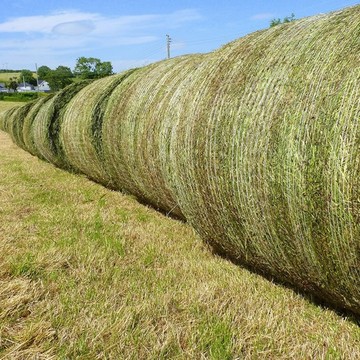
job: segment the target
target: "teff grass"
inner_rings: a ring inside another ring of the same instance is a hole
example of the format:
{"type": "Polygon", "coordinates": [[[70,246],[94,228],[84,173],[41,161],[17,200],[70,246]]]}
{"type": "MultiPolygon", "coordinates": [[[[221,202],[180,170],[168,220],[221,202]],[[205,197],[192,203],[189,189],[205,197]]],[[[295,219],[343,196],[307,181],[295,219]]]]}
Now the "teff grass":
{"type": "Polygon", "coordinates": [[[32,107],[27,114],[24,119],[23,128],[23,140],[28,151],[33,155],[44,159],[41,154],[37,149],[36,145],[34,141],[34,122],[37,115],[41,107],[53,97],[53,94],[51,94],[46,97],[39,99],[32,107]]]}
{"type": "Polygon", "coordinates": [[[56,94],[41,107],[37,113],[33,122],[33,128],[32,132],[33,138],[33,142],[37,150],[43,158],[59,167],[66,169],[71,169],[70,163],[66,160],[59,137],[60,137],[60,130],[67,104],[72,98],[79,91],[92,81],[83,80],[83,81],[76,83],[70,85],[56,94]]]}
{"type": "Polygon", "coordinates": [[[360,327],[323,307],[316,306],[295,292],[280,286],[212,254],[189,225],[163,216],[149,208],[140,205],[131,197],[107,190],[81,176],[70,174],[44,163],[15,147],[4,133],[0,132],[0,229],[0,358],[21,360],[30,358],[57,359],[95,358],[118,359],[247,359],[341,359],[357,360],[360,356],[360,327]]]}
{"type": "MultiPolygon", "coordinates": [[[[41,107],[34,121],[36,143],[42,156],[59,166],[71,167],[62,149],[67,149],[72,162],[88,176],[130,193],[158,208],[185,218],[205,240],[240,263],[315,296],[332,305],[350,310],[360,316],[360,202],[359,161],[360,75],[360,5],[334,13],[308,18],[255,33],[233,42],[210,54],[180,57],[150,65],[125,76],[115,87],[109,86],[106,99],[95,93],[89,104],[79,97],[66,109],[73,95],[69,89],[61,93],[65,100],[54,124],[61,123],[63,112],[67,114],[66,127],[57,126],[49,127],[46,119],[53,113],[51,100],[41,107]],[[98,119],[95,112],[97,102],[104,105],[98,119]],[[71,119],[80,119],[84,127],[72,123],[71,119]],[[91,158],[88,166],[81,164],[91,158]]],[[[14,111],[3,123],[6,131],[17,121],[14,111]]],[[[100,92],[111,78],[93,83],[94,92],[98,83],[100,92]]]]}
{"type": "Polygon", "coordinates": [[[67,106],[64,115],[63,123],[60,135],[60,140],[66,157],[72,167],[85,174],[90,178],[107,186],[111,186],[109,177],[104,166],[104,158],[102,144],[102,129],[104,113],[109,96],[116,86],[117,86],[136,70],[130,70],[124,73],[105,78],[94,83],[86,87],[73,97],[67,106]],[[81,112],[77,111],[82,108],[81,112]]]}
{"type": "Polygon", "coordinates": [[[164,174],[166,170],[170,165],[168,160],[169,146],[169,136],[171,132],[171,126],[163,115],[169,100],[180,85],[185,74],[190,73],[202,62],[203,56],[185,56],[154,64],[138,70],[117,87],[110,96],[103,126],[103,144],[105,159],[105,163],[116,186],[152,205],[174,215],[183,217],[181,210],[174,197],[173,190],[166,181],[164,174]]]}

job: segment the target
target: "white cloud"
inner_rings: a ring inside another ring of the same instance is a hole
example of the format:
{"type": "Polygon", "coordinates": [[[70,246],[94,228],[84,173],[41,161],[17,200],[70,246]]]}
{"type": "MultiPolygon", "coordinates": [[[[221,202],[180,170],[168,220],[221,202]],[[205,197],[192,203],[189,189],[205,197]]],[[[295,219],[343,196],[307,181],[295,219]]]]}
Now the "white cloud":
{"type": "Polygon", "coordinates": [[[116,31],[124,31],[155,28],[160,26],[163,27],[175,27],[179,26],[183,23],[200,19],[200,14],[195,10],[188,9],[174,12],[169,14],[152,14],[125,16],[120,16],[106,17],[96,13],[88,13],[71,10],[46,15],[22,17],[16,18],[0,23],[0,33],[38,33],[47,34],[54,32],[58,34],[73,35],[77,35],[92,31],[98,34],[110,34],[116,31]]]}
{"type": "Polygon", "coordinates": [[[267,20],[273,18],[274,18],[275,15],[271,13],[259,13],[254,15],[249,19],[254,20],[267,20]]]}
{"type": "Polygon", "coordinates": [[[95,25],[93,21],[89,20],[81,20],[79,21],[72,21],[58,24],[52,28],[52,32],[56,34],[73,36],[86,34],[94,30],[95,29],[95,25]]]}
{"type": "MultiPolygon", "coordinates": [[[[0,51],[2,55],[3,61],[14,64],[31,63],[39,59],[50,67],[75,60],[78,56],[92,56],[111,61],[115,61],[120,56],[134,56],[129,54],[130,48],[124,46],[137,45],[131,49],[141,49],[140,44],[156,44],[167,31],[181,26],[187,23],[201,19],[200,15],[196,10],[186,9],[166,14],[147,14],[126,16],[105,16],[101,14],[69,10],[42,15],[13,18],[0,23],[0,51]]],[[[21,68],[25,66],[16,65],[21,68]]]]}
{"type": "Polygon", "coordinates": [[[99,19],[99,15],[90,13],[85,13],[74,11],[65,11],[63,12],[55,13],[48,15],[33,16],[21,17],[16,18],[0,23],[0,33],[4,32],[7,33],[51,33],[52,29],[56,26],[63,23],[82,21],[94,21],[99,19]]]}

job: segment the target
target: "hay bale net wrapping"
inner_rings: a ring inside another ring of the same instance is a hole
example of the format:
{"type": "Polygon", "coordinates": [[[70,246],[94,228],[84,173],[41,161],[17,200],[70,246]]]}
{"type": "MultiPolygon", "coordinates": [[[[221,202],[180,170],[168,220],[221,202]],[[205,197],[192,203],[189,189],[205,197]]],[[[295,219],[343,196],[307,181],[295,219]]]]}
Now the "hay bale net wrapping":
{"type": "Polygon", "coordinates": [[[107,77],[93,83],[79,91],[66,106],[60,133],[60,140],[66,159],[72,167],[78,171],[83,173],[92,179],[107,186],[112,187],[111,180],[104,165],[104,157],[102,149],[102,129],[104,113],[110,93],[135,70],[130,70],[121,74],[107,77]]]}
{"type": "Polygon", "coordinates": [[[166,170],[169,166],[170,133],[172,125],[165,115],[170,99],[180,86],[185,74],[190,74],[202,63],[203,55],[194,55],[176,58],[140,69],[125,80],[110,96],[103,127],[103,147],[105,163],[111,175],[112,180],[117,187],[136,196],[141,200],[176,216],[184,217],[180,209],[165,175],[166,170]]]}
{"type": "MultiPolygon", "coordinates": [[[[133,194],[157,207],[185,218],[207,242],[243,264],[312,294],[328,303],[360,314],[360,155],[360,5],[335,13],[308,18],[255,33],[233,42],[210,54],[186,56],[157,63],[117,77],[96,81],[66,103],[58,134],[64,161],[96,180],[133,194]]],[[[42,139],[50,136],[44,121],[53,100],[49,100],[40,109],[33,123],[43,131],[42,139]]],[[[3,122],[5,130],[14,119],[15,111],[3,122]]],[[[56,164],[52,156],[40,151],[43,156],[56,164]]]]}
{"type": "MultiPolygon", "coordinates": [[[[176,123],[183,131],[175,131],[171,148],[183,155],[174,157],[172,162],[174,179],[184,178],[175,185],[178,202],[185,216],[204,238],[243,263],[311,292],[329,301],[335,301],[359,309],[360,276],[358,171],[359,167],[359,32],[360,28],[359,7],[336,14],[303,20],[290,25],[255,34],[228,45],[213,55],[213,61],[217,62],[219,70],[202,85],[200,96],[187,111],[182,113],[176,123]]],[[[187,94],[195,94],[196,83],[187,94]]],[[[183,103],[192,101],[190,95],[183,103]]]]}
{"type": "Polygon", "coordinates": [[[30,134],[33,143],[41,158],[61,168],[68,170],[73,170],[65,156],[60,139],[60,130],[67,104],[79,91],[92,82],[93,81],[84,80],[83,81],[76,83],[70,85],[56,94],[42,105],[36,115],[32,122],[32,126],[30,134]]]}
{"type": "Polygon", "coordinates": [[[22,126],[22,132],[23,142],[25,146],[27,151],[33,155],[46,160],[37,149],[36,145],[34,141],[33,131],[35,118],[40,110],[44,105],[46,103],[52,99],[53,95],[54,94],[50,94],[45,97],[38,99],[29,110],[27,114],[24,119],[22,126]]]}
{"type": "Polygon", "coordinates": [[[360,292],[359,215],[358,177],[359,169],[359,71],[360,7],[317,18],[310,18],[285,26],[254,34],[229,45],[211,56],[218,70],[200,85],[194,82],[183,99],[183,103],[193,103],[173,122],[181,131],[174,130],[170,147],[176,154],[171,162],[176,198],[186,218],[206,240],[242,263],[310,292],[321,298],[359,311],[360,292]]]}
{"type": "Polygon", "coordinates": [[[13,116],[14,112],[19,108],[17,107],[16,106],[11,108],[0,112],[0,130],[4,131],[10,134],[10,127],[12,126],[13,116]]]}

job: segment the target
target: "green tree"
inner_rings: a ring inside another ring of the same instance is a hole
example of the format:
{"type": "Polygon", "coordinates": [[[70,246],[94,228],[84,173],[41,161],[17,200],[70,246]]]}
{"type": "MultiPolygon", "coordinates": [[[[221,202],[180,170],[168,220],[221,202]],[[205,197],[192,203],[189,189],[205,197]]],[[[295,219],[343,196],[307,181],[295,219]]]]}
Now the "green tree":
{"type": "Polygon", "coordinates": [[[39,79],[46,79],[46,77],[52,70],[47,66],[43,65],[38,68],[37,72],[39,79]]]}
{"type": "Polygon", "coordinates": [[[33,75],[33,72],[29,70],[25,69],[21,70],[18,80],[19,83],[23,83],[24,81],[30,84],[35,85],[37,84],[37,82],[33,75]]]}
{"type": "Polygon", "coordinates": [[[273,27],[278,25],[282,23],[281,19],[279,18],[275,18],[271,20],[270,23],[270,27],[273,27]]]}
{"type": "Polygon", "coordinates": [[[8,89],[15,91],[17,91],[17,88],[19,84],[18,83],[16,77],[11,77],[10,76],[9,81],[6,85],[8,89]]]}
{"type": "Polygon", "coordinates": [[[296,20],[295,18],[295,14],[293,12],[291,15],[286,17],[283,19],[283,23],[287,23],[292,22],[296,20]]]}
{"type": "Polygon", "coordinates": [[[113,70],[111,62],[101,62],[101,60],[97,58],[89,57],[90,58],[83,57],[79,57],[74,69],[74,74],[84,79],[91,79],[104,77],[113,74],[113,70]]]}
{"type": "Polygon", "coordinates": [[[70,68],[63,66],[58,66],[56,70],[52,70],[46,75],[44,79],[48,82],[50,87],[52,91],[57,91],[63,88],[72,83],[71,79],[73,76],[72,72],[71,72],[70,68]]]}
{"type": "Polygon", "coordinates": [[[57,67],[55,71],[56,71],[57,75],[62,76],[64,78],[70,79],[70,78],[74,77],[74,76],[70,68],[69,67],[63,66],[61,66],[61,65],[57,67]]]}
{"type": "Polygon", "coordinates": [[[95,71],[97,75],[96,77],[100,78],[103,77],[113,74],[113,68],[111,62],[107,61],[105,62],[99,62],[96,66],[95,71]]]}
{"type": "Polygon", "coordinates": [[[296,20],[295,18],[295,14],[293,12],[290,16],[286,16],[282,21],[280,18],[275,18],[270,21],[270,27],[273,27],[283,23],[288,23],[292,22],[296,20]]]}

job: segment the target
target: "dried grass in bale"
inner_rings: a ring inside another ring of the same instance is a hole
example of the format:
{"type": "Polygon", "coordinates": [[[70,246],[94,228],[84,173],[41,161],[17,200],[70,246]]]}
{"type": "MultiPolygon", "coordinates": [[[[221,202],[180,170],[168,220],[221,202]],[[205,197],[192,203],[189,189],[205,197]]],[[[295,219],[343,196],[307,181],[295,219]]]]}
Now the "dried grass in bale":
{"type": "Polygon", "coordinates": [[[123,73],[98,80],[87,86],[77,93],[68,104],[65,112],[60,134],[60,139],[67,159],[72,167],[85,174],[91,179],[110,187],[111,183],[110,178],[104,167],[104,159],[102,147],[102,128],[104,113],[109,96],[114,89],[135,70],[133,69],[123,73]]]}
{"type": "Polygon", "coordinates": [[[42,106],[53,97],[53,94],[50,94],[45,97],[40,97],[25,116],[23,123],[23,135],[22,133],[24,143],[28,152],[37,157],[44,159],[39,152],[38,152],[34,142],[34,137],[33,133],[34,121],[37,114],[42,106]]]}
{"type": "MultiPolygon", "coordinates": [[[[67,153],[77,168],[110,181],[112,186],[132,194],[154,206],[184,217],[206,241],[222,252],[251,268],[308,292],[327,303],[350,310],[360,316],[360,132],[359,128],[360,104],[360,5],[335,13],[313,17],[254,33],[227,45],[215,52],[202,56],[186,56],[157,63],[135,71],[121,81],[105,100],[84,90],[91,100],[88,110],[79,95],[79,109],[83,108],[87,118],[82,120],[74,102],[66,116],[66,124],[59,143],[59,131],[66,105],[76,93],[68,89],[43,104],[34,120],[33,132],[36,148],[47,160],[62,166],[67,153]],[[69,119],[72,112],[88,129],[83,129],[69,119]],[[82,163],[93,154],[95,160],[87,168],[82,163]],[[82,154],[74,155],[78,143],[82,154]],[[86,139],[95,140],[86,145],[86,139]]],[[[12,111],[2,124],[6,130],[12,119],[12,111]]]]}
{"type": "Polygon", "coordinates": [[[106,114],[103,131],[103,140],[106,165],[109,169],[114,184],[123,190],[136,196],[141,200],[174,215],[181,217],[181,212],[175,201],[171,190],[164,181],[164,152],[168,151],[168,140],[163,131],[166,120],[162,115],[163,110],[167,105],[167,100],[177,88],[179,82],[184,74],[193,70],[201,60],[203,56],[185,56],[151,65],[137,71],[120,84],[110,97],[106,114]]]}
{"type": "Polygon", "coordinates": [[[8,110],[9,109],[1,111],[0,112],[0,129],[1,131],[5,131],[5,122],[6,114],[8,110]]]}
{"type": "Polygon", "coordinates": [[[24,120],[27,115],[36,104],[37,100],[34,100],[16,108],[16,111],[13,112],[11,118],[8,128],[8,131],[14,143],[15,143],[24,150],[29,151],[24,141],[23,132],[24,120]]]}
{"type": "Polygon", "coordinates": [[[0,114],[0,130],[7,132],[8,132],[8,129],[11,122],[11,118],[13,113],[14,113],[17,108],[18,107],[14,107],[6,110],[1,111],[0,114]]]}
{"type": "Polygon", "coordinates": [[[61,168],[70,170],[71,168],[65,157],[60,141],[60,130],[63,117],[67,105],[74,95],[91,82],[92,81],[84,80],[83,81],[69,85],[54,96],[41,107],[35,117],[33,127],[33,141],[36,147],[36,151],[40,153],[41,157],[51,163],[61,168]]]}
{"type": "Polygon", "coordinates": [[[180,111],[168,109],[176,115],[170,146],[172,153],[171,169],[174,193],[184,215],[204,239],[233,258],[248,266],[309,293],[327,302],[360,314],[360,183],[359,178],[360,146],[360,5],[340,12],[306,19],[253,34],[228,45],[208,57],[208,71],[200,71],[181,98],[180,111]]]}

